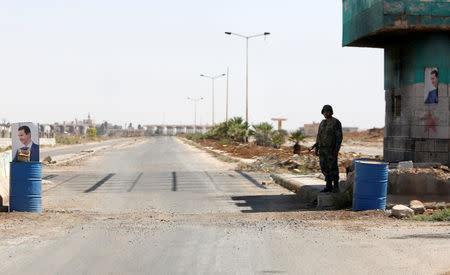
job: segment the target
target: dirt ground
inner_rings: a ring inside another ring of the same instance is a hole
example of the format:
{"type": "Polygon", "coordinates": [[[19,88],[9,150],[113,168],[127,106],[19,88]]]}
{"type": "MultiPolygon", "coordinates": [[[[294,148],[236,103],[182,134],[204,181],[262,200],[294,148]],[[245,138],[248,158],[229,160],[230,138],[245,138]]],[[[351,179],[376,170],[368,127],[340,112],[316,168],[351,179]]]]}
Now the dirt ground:
{"type": "MultiPolygon", "coordinates": [[[[299,155],[293,154],[293,148],[290,146],[283,146],[279,149],[269,147],[259,146],[252,142],[245,144],[236,143],[222,144],[216,140],[198,140],[197,143],[210,149],[223,152],[228,155],[234,157],[246,159],[255,159],[254,163],[241,164],[238,168],[243,170],[250,171],[273,172],[286,172],[290,171],[304,174],[320,172],[320,166],[319,157],[315,155],[314,151],[309,151],[309,146],[301,145],[301,152],[299,155]]],[[[362,158],[374,158],[374,156],[370,155],[353,152],[340,152],[338,157],[339,163],[338,163],[341,174],[346,172],[346,168],[351,165],[353,159],[362,158]]]]}

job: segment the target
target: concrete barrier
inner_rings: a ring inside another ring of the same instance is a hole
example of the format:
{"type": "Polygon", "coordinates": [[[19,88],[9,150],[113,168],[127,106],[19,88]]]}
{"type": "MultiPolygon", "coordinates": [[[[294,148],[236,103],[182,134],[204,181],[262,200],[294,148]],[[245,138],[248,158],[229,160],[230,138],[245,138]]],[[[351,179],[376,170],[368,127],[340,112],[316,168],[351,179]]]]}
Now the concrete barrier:
{"type": "Polygon", "coordinates": [[[9,189],[10,167],[10,163],[12,156],[11,151],[7,151],[7,152],[0,153],[0,196],[2,199],[3,205],[5,202],[9,202],[9,189]]]}

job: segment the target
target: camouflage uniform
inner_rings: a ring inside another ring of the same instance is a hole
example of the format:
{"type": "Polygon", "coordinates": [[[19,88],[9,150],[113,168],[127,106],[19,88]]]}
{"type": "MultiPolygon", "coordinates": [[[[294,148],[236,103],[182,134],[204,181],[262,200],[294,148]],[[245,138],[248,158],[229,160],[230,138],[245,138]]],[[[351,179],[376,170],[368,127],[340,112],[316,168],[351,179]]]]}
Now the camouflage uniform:
{"type": "Polygon", "coordinates": [[[320,123],[315,146],[317,146],[319,153],[320,164],[321,170],[325,177],[325,181],[328,183],[332,181],[337,183],[339,179],[339,172],[338,167],[337,156],[334,156],[333,151],[339,151],[342,141],[342,128],[341,124],[339,120],[333,117],[332,116],[330,122],[325,119],[320,123]]]}

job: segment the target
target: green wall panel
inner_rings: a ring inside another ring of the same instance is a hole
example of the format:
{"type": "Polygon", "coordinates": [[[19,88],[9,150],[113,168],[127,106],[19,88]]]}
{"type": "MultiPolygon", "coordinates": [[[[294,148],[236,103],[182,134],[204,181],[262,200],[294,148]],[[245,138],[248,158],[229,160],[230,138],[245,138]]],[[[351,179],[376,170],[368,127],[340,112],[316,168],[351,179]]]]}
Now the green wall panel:
{"type": "Polygon", "coordinates": [[[417,35],[401,42],[395,45],[389,46],[385,48],[385,89],[397,87],[401,87],[407,85],[424,82],[424,69],[427,67],[439,67],[439,83],[450,83],[450,34],[446,33],[431,33],[427,34],[417,35]]]}
{"type": "Polygon", "coordinates": [[[450,1],[446,0],[432,0],[428,1],[412,0],[343,0],[343,46],[349,45],[358,46],[372,46],[384,48],[384,41],[379,41],[375,43],[370,37],[381,32],[395,34],[398,32],[404,32],[406,28],[414,32],[416,28],[428,28],[432,30],[450,31],[450,1]]]}

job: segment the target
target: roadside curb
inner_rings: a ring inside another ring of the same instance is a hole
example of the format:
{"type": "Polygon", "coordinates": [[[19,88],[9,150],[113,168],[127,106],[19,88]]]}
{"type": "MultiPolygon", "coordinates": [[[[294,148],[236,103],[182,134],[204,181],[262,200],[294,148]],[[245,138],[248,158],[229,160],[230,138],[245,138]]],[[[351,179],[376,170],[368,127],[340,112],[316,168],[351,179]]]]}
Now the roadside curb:
{"type": "Polygon", "coordinates": [[[212,150],[201,145],[195,142],[182,137],[175,137],[177,138],[183,142],[184,142],[197,148],[209,153],[213,154],[213,155],[221,160],[229,162],[233,162],[246,163],[241,160],[237,158],[229,156],[219,152],[212,150]]]}
{"type": "Polygon", "coordinates": [[[296,193],[301,199],[309,202],[313,202],[317,200],[317,197],[324,185],[315,185],[305,184],[300,181],[294,180],[279,174],[270,174],[275,183],[276,183],[291,191],[296,193]]]}
{"type": "Polygon", "coordinates": [[[99,151],[108,148],[108,146],[101,146],[87,150],[78,153],[73,156],[73,154],[61,155],[62,159],[60,160],[54,160],[57,162],[53,164],[51,163],[45,163],[44,165],[49,167],[54,166],[65,166],[75,162],[80,161],[93,155],[99,151]],[[67,157],[65,158],[63,157],[65,156],[67,157]],[[70,156],[71,157],[68,157],[66,156],[70,156]]]}

